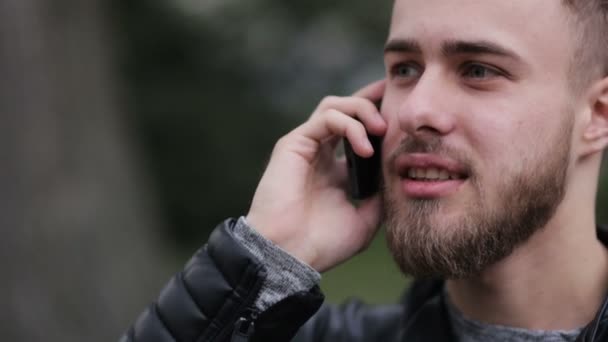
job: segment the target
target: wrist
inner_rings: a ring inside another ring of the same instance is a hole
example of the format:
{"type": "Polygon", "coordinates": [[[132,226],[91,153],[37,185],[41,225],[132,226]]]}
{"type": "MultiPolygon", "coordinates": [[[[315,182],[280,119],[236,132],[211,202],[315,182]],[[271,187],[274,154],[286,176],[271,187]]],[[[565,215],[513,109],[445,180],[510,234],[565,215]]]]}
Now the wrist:
{"type": "Polygon", "coordinates": [[[311,244],[306,242],[304,237],[299,236],[291,229],[289,224],[280,224],[277,219],[273,222],[269,222],[258,219],[255,215],[248,214],[244,219],[247,225],[263,237],[279,248],[299,261],[309,266],[319,272],[321,271],[317,262],[317,258],[318,254],[313,247],[311,249],[311,244]]]}
{"type": "Polygon", "coordinates": [[[318,272],[294,257],[264,237],[249,224],[244,217],[240,217],[232,229],[235,237],[244,247],[250,251],[265,268],[267,276],[264,281],[260,294],[255,303],[255,307],[263,311],[275,304],[284,298],[298,292],[308,291],[319,284],[321,276],[318,272]]]}

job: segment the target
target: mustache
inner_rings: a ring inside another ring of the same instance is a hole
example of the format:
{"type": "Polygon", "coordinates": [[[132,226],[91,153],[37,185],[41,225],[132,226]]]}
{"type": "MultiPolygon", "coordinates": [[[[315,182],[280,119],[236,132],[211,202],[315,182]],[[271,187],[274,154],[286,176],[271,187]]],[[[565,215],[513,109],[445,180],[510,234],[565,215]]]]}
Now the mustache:
{"type": "Polygon", "coordinates": [[[448,145],[445,142],[439,135],[409,135],[402,139],[398,146],[390,155],[388,159],[391,165],[394,164],[396,158],[403,154],[425,153],[437,155],[441,157],[449,158],[456,161],[462,165],[469,175],[473,174],[473,170],[471,158],[462,150],[448,145]]]}
{"type": "Polygon", "coordinates": [[[437,154],[444,153],[447,151],[443,151],[446,149],[442,140],[440,137],[433,135],[419,136],[407,135],[401,142],[398,149],[394,152],[398,154],[405,153],[430,153],[437,154]]]}

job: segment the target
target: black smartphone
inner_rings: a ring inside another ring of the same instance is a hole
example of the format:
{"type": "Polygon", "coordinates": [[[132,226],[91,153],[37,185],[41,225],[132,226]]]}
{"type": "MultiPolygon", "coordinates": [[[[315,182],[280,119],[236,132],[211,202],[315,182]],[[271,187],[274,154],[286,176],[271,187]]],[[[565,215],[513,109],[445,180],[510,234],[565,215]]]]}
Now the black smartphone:
{"type": "Polygon", "coordinates": [[[369,158],[363,158],[357,155],[353,150],[351,145],[347,139],[343,138],[344,151],[347,162],[349,184],[350,194],[351,198],[359,200],[367,198],[378,192],[381,180],[381,153],[382,137],[367,134],[375,153],[369,158]]]}

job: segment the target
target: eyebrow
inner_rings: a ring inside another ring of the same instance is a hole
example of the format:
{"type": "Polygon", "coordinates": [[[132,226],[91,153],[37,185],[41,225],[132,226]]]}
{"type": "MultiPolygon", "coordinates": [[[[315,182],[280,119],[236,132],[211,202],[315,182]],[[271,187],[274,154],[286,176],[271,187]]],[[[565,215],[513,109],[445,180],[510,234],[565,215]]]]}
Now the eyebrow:
{"type": "MultiPolygon", "coordinates": [[[[443,56],[468,55],[492,55],[511,58],[517,60],[521,60],[520,56],[508,49],[492,42],[481,40],[472,41],[456,40],[448,40],[443,43],[441,49],[443,56]]],[[[395,39],[390,41],[385,45],[384,52],[385,54],[393,52],[400,53],[423,53],[420,44],[416,41],[412,39],[395,39]]]]}
{"type": "Polygon", "coordinates": [[[391,52],[402,53],[422,53],[421,47],[415,40],[411,39],[394,39],[387,42],[384,48],[384,55],[391,52]]]}

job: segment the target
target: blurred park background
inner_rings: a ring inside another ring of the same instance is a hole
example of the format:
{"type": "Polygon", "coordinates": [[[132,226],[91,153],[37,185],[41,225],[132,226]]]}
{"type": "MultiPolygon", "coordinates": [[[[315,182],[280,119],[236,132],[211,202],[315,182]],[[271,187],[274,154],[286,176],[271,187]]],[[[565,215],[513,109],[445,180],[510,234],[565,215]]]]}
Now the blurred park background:
{"type": "MultiPolygon", "coordinates": [[[[0,333],[6,341],[115,341],[194,251],[204,243],[213,227],[224,219],[245,214],[275,140],[305,119],[325,94],[346,95],[365,84],[383,76],[382,49],[388,27],[391,2],[354,1],[204,0],[89,0],[22,0],[0,2],[0,108],[2,115],[0,154],[3,163],[0,172],[2,293],[5,299],[0,315],[0,333]]],[[[350,296],[362,297],[369,302],[382,303],[397,300],[406,282],[391,262],[381,233],[368,251],[325,275],[322,285],[330,301],[339,302],[350,296]]],[[[608,179],[604,176],[598,209],[600,221],[608,221],[608,192],[608,179]]]]}

